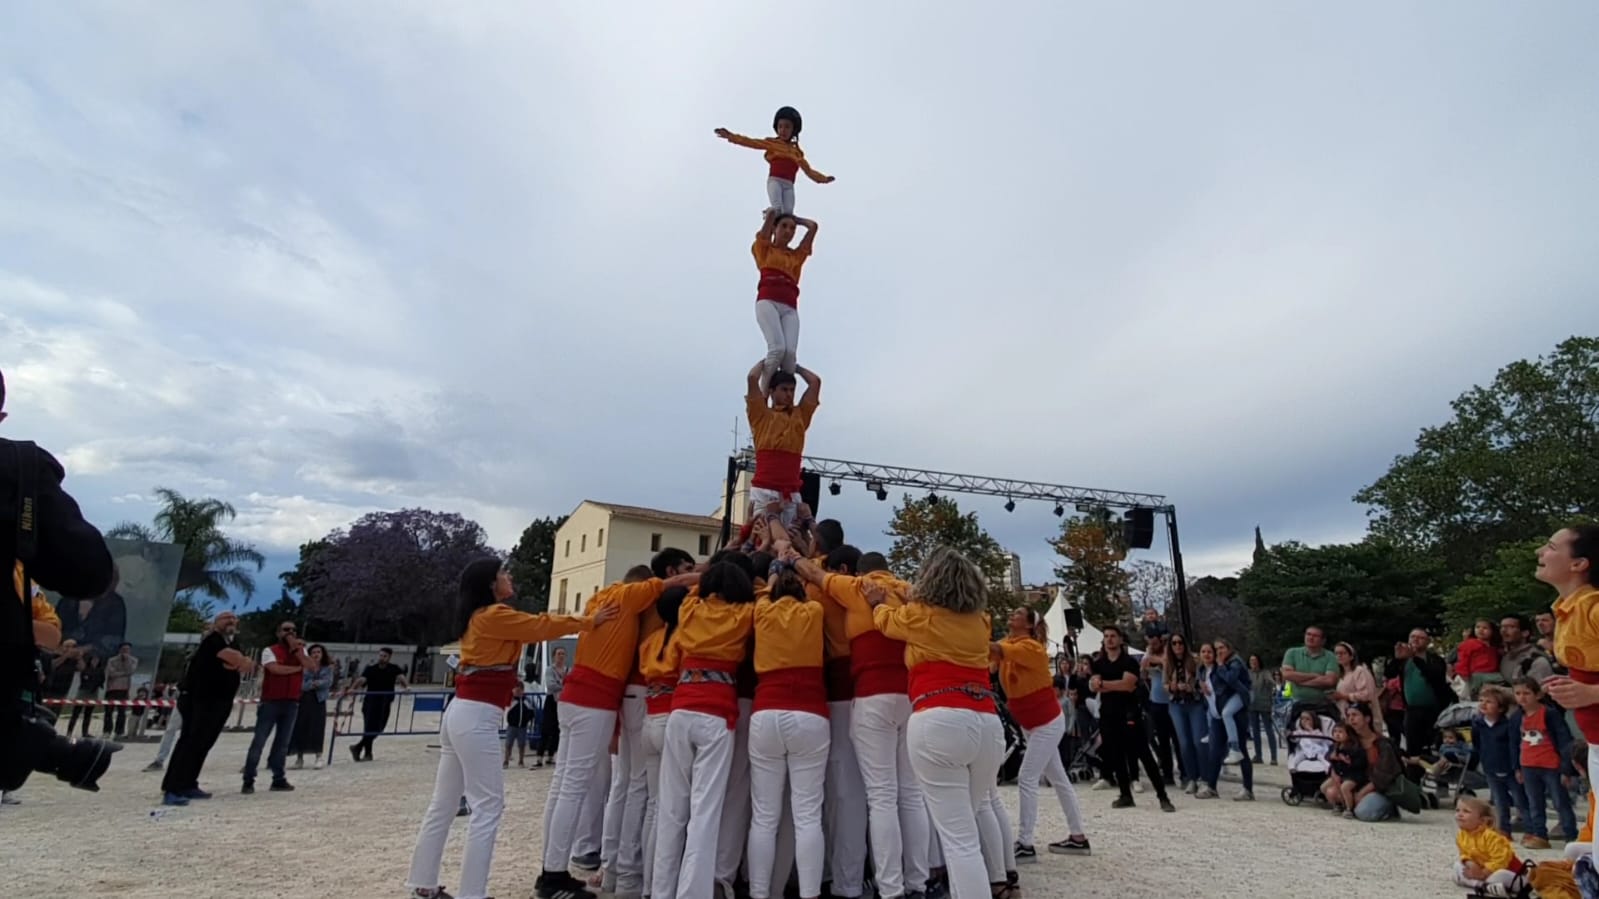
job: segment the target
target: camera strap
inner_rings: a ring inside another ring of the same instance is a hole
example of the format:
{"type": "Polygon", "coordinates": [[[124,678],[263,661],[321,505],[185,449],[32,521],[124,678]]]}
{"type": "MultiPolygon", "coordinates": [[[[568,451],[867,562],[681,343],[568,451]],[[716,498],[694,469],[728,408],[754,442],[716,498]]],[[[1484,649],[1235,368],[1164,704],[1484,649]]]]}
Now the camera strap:
{"type": "MultiPolygon", "coordinates": [[[[27,590],[29,564],[37,553],[36,501],[38,490],[38,453],[36,445],[30,441],[10,442],[16,457],[17,480],[16,537],[15,553],[16,561],[23,567],[23,590],[27,590]]],[[[30,597],[22,596],[23,602],[27,602],[30,597]]]]}

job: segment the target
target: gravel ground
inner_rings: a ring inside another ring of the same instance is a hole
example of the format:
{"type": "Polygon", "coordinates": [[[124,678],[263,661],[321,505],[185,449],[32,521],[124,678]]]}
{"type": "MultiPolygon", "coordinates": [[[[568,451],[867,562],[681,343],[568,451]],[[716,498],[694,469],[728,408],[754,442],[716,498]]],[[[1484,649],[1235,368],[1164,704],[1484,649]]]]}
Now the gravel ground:
{"type": "MultiPolygon", "coordinates": [[[[352,764],[340,744],[341,761],[326,770],[290,772],[298,791],[287,795],[263,791],[252,797],[238,795],[238,770],[248,745],[246,734],[225,734],[214,751],[202,781],[218,798],[159,814],[159,774],[140,772],[155,754],[154,744],[133,745],[119,755],[99,794],[74,791],[52,780],[35,779],[20,794],[23,805],[0,809],[0,877],[6,897],[215,897],[296,895],[364,899],[400,896],[417,825],[431,789],[437,754],[425,737],[381,738],[375,764],[352,764]]],[[[1113,791],[1080,791],[1095,853],[1085,858],[1043,855],[1021,872],[1026,897],[1272,897],[1317,894],[1356,897],[1459,897],[1448,876],[1454,858],[1452,817],[1445,811],[1378,825],[1343,820],[1310,808],[1289,808],[1278,799],[1285,769],[1264,767],[1254,804],[1217,800],[1179,799],[1176,815],[1161,814],[1151,793],[1133,810],[1110,810],[1113,791]]],[[[501,899],[529,896],[534,881],[548,771],[513,768],[507,775],[508,809],[501,829],[492,885],[501,899]]],[[[1039,843],[1064,836],[1064,819],[1047,789],[1041,804],[1039,843]]],[[[457,823],[444,860],[445,883],[456,882],[464,827],[457,823]]],[[[1015,818],[1016,789],[1002,790],[1015,818]]]]}

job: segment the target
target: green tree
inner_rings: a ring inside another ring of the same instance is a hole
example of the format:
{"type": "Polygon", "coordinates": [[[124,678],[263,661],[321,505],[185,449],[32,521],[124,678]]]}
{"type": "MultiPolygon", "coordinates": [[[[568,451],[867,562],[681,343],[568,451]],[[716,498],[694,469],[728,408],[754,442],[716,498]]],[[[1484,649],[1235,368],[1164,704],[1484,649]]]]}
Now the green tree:
{"type": "Polygon", "coordinates": [[[240,594],[246,606],[255,593],[255,579],[250,569],[261,571],[265,558],[250,544],[229,538],[221,527],[236,517],[236,510],[231,504],[215,498],[188,498],[171,488],[159,487],[155,491],[162,505],[150,526],[123,521],[105,533],[107,537],[179,544],[183,546],[183,559],[176,588],[178,594],[196,593],[217,600],[226,600],[232,594],[240,594]]]}
{"type": "Polygon", "coordinates": [[[196,600],[191,594],[175,598],[172,605],[167,626],[168,631],[174,633],[202,633],[208,626],[215,614],[214,603],[205,599],[196,600]]]}
{"type": "Polygon", "coordinates": [[[1444,569],[1432,556],[1374,537],[1358,543],[1308,547],[1293,541],[1276,545],[1238,578],[1238,598],[1255,614],[1260,640],[1256,648],[1264,657],[1301,643],[1303,628],[1314,623],[1324,629],[1329,642],[1349,641],[1365,659],[1385,654],[1413,628],[1420,627],[1436,631],[1441,624],[1444,569]]]}
{"type": "Polygon", "coordinates": [[[1004,627],[1010,612],[1024,602],[1024,597],[1006,587],[1005,582],[1009,561],[1004,549],[979,523],[975,512],[962,513],[954,500],[930,495],[922,499],[915,499],[905,493],[885,533],[894,539],[888,554],[889,567],[901,579],[914,580],[923,559],[937,546],[949,546],[959,551],[977,565],[989,582],[988,609],[997,633],[1004,627]]]}
{"type": "Polygon", "coordinates": [[[1452,402],[1453,420],[1421,431],[1414,452],[1396,458],[1387,473],[1355,495],[1355,501],[1368,505],[1372,532],[1400,544],[1435,551],[1456,571],[1471,574],[1492,563],[1497,547],[1548,534],[1557,520],[1599,513],[1599,338],[1573,337],[1561,343],[1550,356],[1514,362],[1499,371],[1491,385],[1474,387],[1452,402]]]}
{"type": "Polygon", "coordinates": [[[1446,593],[1443,600],[1446,623],[1452,635],[1471,625],[1479,618],[1487,618],[1496,622],[1506,615],[1520,613],[1530,615],[1552,604],[1553,594],[1549,587],[1534,578],[1535,553],[1546,541],[1541,539],[1503,545],[1496,551],[1493,561],[1481,572],[1468,577],[1465,582],[1446,593]]]}
{"type": "Polygon", "coordinates": [[[239,615],[238,643],[251,648],[262,648],[277,642],[277,628],[283,621],[293,621],[300,625],[301,636],[309,642],[318,642],[327,639],[310,633],[301,617],[302,608],[286,590],[281,590],[279,599],[267,608],[253,611],[239,615]]]}
{"type": "Polygon", "coordinates": [[[517,592],[520,606],[531,612],[545,612],[548,606],[550,582],[555,554],[556,533],[568,518],[564,515],[557,518],[542,517],[529,524],[507,558],[507,565],[517,592]]]}
{"type": "Polygon", "coordinates": [[[1097,625],[1112,623],[1130,625],[1133,615],[1132,602],[1128,592],[1131,585],[1128,573],[1121,565],[1126,553],[1119,526],[1103,516],[1076,516],[1062,520],[1059,534],[1050,543],[1063,562],[1053,569],[1068,602],[1081,610],[1088,621],[1097,625]]]}

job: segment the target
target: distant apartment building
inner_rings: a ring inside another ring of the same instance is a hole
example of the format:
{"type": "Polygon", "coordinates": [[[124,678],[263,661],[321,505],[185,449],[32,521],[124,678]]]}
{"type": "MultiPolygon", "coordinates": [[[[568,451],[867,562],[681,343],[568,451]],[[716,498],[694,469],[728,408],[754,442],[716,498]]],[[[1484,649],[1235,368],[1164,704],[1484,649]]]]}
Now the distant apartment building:
{"type": "Polygon", "coordinates": [[[549,599],[550,612],[573,614],[582,611],[584,601],[604,587],[622,579],[629,567],[647,563],[654,554],[667,547],[679,547],[704,562],[718,546],[722,524],[720,518],[585,500],[571,514],[556,534],[549,599]]]}
{"type": "Polygon", "coordinates": [[[1017,553],[1006,550],[1002,552],[1006,566],[1000,581],[1000,585],[1009,592],[1019,592],[1023,590],[1021,558],[1017,553]]]}

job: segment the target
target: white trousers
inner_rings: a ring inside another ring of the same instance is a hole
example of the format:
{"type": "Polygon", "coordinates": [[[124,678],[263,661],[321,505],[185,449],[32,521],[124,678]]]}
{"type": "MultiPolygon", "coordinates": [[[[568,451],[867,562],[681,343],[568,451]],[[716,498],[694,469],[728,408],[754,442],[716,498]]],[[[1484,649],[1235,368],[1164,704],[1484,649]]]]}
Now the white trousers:
{"type": "Polygon", "coordinates": [[[421,822],[406,886],[410,889],[432,889],[441,886],[440,871],[445,844],[464,795],[472,812],[468,823],[462,862],[461,885],[455,895],[463,899],[485,899],[496,837],[504,806],[504,783],[501,765],[499,729],[504,710],[492,704],[457,698],[445,709],[440,736],[441,751],[433,795],[421,822]]]}
{"type": "Polygon", "coordinates": [[[1084,823],[1077,795],[1067,776],[1058,747],[1065,732],[1065,717],[1058,716],[1050,722],[1030,731],[1025,731],[1026,745],[1017,777],[1019,797],[1020,817],[1017,839],[1025,846],[1033,846],[1037,815],[1040,779],[1047,780],[1054,790],[1068,823],[1070,835],[1084,835],[1084,823]]]}
{"type": "Polygon", "coordinates": [[[618,892],[633,893],[642,891],[643,859],[643,822],[647,797],[647,790],[642,731],[645,717],[645,686],[629,684],[621,705],[622,730],[618,744],[618,753],[613,758],[609,796],[605,807],[601,854],[604,869],[615,877],[618,892]]]}
{"type": "Polygon", "coordinates": [[[763,388],[769,383],[773,374],[780,370],[793,374],[797,365],[797,349],[800,333],[800,322],[796,307],[771,300],[756,300],[756,319],[767,346],[761,383],[763,388]]]}
{"type": "Polygon", "coordinates": [[[726,782],[726,794],[721,809],[716,852],[715,876],[717,880],[731,886],[737,877],[744,856],[751,812],[749,774],[749,728],[754,700],[741,698],[738,701],[739,714],[733,734],[733,754],[726,782]]]}
{"type": "Polygon", "coordinates": [[[612,771],[611,758],[607,744],[596,764],[581,806],[571,849],[571,858],[600,855],[603,844],[603,827],[604,809],[607,804],[612,771]]]}
{"type": "Polygon", "coordinates": [[[863,893],[865,864],[867,853],[867,803],[864,784],[851,736],[852,722],[852,701],[829,702],[831,738],[826,774],[824,811],[826,822],[827,848],[832,895],[838,897],[859,897],[863,893]]]}
{"type": "Polygon", "coordinates": [[[752,715],[749,738],[749,755],[752,820],[747,839],[750,899],[770,899],[779,827],[787,795],[794,824],[800,895],[807,898],[820,896],[825,840],[822,827],[822,811],[830,732],[828,720],[815,714],[786,710],[763,710],[752,715]]]}
{"type": "Polygon", "coordinates": [[[598,852],[598,831],[602,829],[604,803],[608,788],[609,744],[616,722],[616,712],[560,702],[558,708],[561,738],[556,757],[556,768],[548,790],[544,818],[543,871],[567,872],[580,829],[585,840],[593,837],[594,847],[585,851],[598,852]]]}
{"type": "Polygon", "coordinates": [[[656,839],[650,892],[652,899],[708,899],[715,889],[717,843],[735,738],[722,717],[678,709],[669,715],[659,775],[660,799],[657,810],[656,839]]]}
{"type": "Polygon", "coordinates": [[[1464,872],[1464,861],[1456,860],[1454,864],[1454,882],[1459,886],[1464,888],[1473,889],[1489,884],[1509,886],[1514,882],[1516,875],[1508,870],[1501,870],[1490,873],[1489,877],[1479,880],[1467,877],[1464,872]]]}
{"type": "Polygon", "coordinates": [[[975,810],[983,857],[991,883],[998,883],[1007,877],[1008,873],[1017,870],[1015,851],[1010,821],[997,787],[993,785],[990,789],[987,804],[979,803],[975,810]]]}
{"type": "Polygon", "coordinates": [[[660,770],[665,740],[668,714],[647,715],[642,728],[643,753],[646,777],[647,798],[643,823],[643,870],[642,893],[647,896],[651,895],[654,865],[657,820],[660,792],[660,770]]]}
{"type": "Polygon", "coordinates": [[[154,762],[164,764],[169,756],[181,731],[182,725],[182,715],[175,706],[171,711],[166,728],[164,732],[154,762]]]}
{"type": "Polygon", "coordinates": [[[768,199],[770,207],[781,213],[793,214],[795,197],[794,182],[780,178],[769,176],[767,182],[768,199]]]}
{"type": "Polygon", "coordinates": [[[903,694],[881,694],[854,699],[852,708],[851,735],[866,794],[870,839],[876,882],[881,895],[891,897],[924,891],[928,873],[927,851],[929,818],[910,760],[905,731],[912,712],[909,697],[903,694]]]}
{"type": "MultiPolygon", "coordinates": [[[[1589,744],[1587,767],[1590,785],[1599,784],[1599,744],[1589,744]]],[[[1599,839],[1594,839],[1591,854],[1592,864],[1599,870],[1599,839]]]]}
{"type": "MultiPolygon", "coordinates": [[[[984,840],[997,844],[1001,839],[992,813],[990,792],[995,792],[998,770],[1004,755],[1003,732],[997,715],[961,709],[938,707],[912,713],[907,730],[910,760],[939,836],[953,899],[986,899],[990,894],[992,862],[985,862],[984,840]],[[986,835],[979,830],[979,817],[987,818],[986,835]]],[[[998,880],[1005,879],[1002,862],[998,880]]]]}

